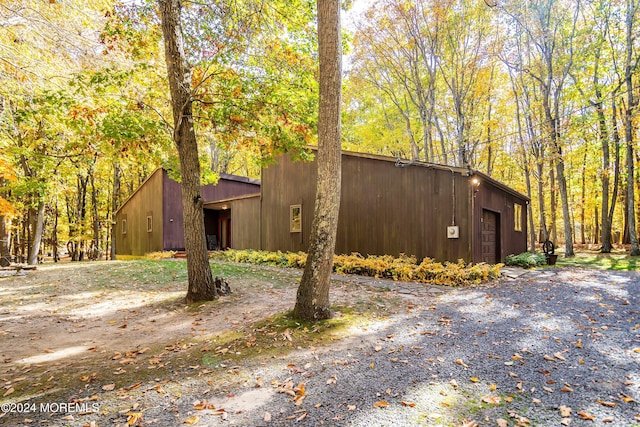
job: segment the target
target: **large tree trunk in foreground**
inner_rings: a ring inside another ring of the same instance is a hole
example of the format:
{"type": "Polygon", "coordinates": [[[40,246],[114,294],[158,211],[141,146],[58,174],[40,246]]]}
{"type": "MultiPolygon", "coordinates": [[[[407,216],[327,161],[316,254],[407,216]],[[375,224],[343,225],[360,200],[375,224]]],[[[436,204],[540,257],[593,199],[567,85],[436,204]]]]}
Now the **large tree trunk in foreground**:
{"type": "Polygon", "coordinates": [[[318,20],[320,79],[320,91],[317,164],[318,170],[317,186],[314,213],[307,260],[297,295],[294,318],[306,320],[319,320],[331,317],[329,298],[329,287],[335,247],[340,200],[341,180],[341,63],[340,0],[318,0],[318,20]]]}
{"type": "Polygon", "coordinates": [[[206,245],[204,222],[203,201],[201,196],[200,171],[197,142],[193,122],[191,88],[191,71],[185,55],[180,16],[181,2],[177,0],[157,0],[161,16],[168,76],[170,87],[174,124],[173,139],[178,151],[181,168],[185,247],[187,252],[188,290],[186,298],[187,303],[215,299],[218,295],[214,285],[206,245]]]}

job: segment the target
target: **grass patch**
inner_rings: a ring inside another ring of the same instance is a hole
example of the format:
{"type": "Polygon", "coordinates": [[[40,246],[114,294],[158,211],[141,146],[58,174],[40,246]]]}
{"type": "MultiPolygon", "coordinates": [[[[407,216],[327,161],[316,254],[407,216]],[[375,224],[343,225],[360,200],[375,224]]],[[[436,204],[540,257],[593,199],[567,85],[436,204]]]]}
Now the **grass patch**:
{"type": "Polygon", "coordinates": [[[557,265],[565,267],[573,267],[590,268],[603,270],[624,271],[640,271],[640,257],[632,257],[625,253],[617,253],[605,254],[594,251],[577,252],[574,257],[566,258],[561,254],[557,260],[557,265]]]}
{"type": "Polygon", "coordinates": [[[316,322],[306,322],[293,319],[291,312],[280,313],[257,322],[244,331],[232,331],[217,337],[211,341],[213,348],[203,356],[202,363],[207,366],[235,363],[245,363],[249,360],[257,358],[271,358],[285,355],[296,349],[327,345],[348,335],[350,328],[366,324],[371,320],[372,316],[359,313],[348,307],[334,307],[335,313],[333,318],[316,322]]]}

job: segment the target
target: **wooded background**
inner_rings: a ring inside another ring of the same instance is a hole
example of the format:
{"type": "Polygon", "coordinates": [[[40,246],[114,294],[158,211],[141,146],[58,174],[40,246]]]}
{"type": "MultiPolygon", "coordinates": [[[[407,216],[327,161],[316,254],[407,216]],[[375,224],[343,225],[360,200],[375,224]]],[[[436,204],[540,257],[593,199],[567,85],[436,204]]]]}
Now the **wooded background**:
{"type": "MultiPolygon", "coordinates": [[[[343,149],[478,169],[530,196],[530,245],[550,237],[571,253],[575,244],[602,246],[605,251],[623,242],[631,253],[638,254],[635,218],[637,214],[640,71],[640,0],[538,0],[532,1],[382,0],[365,7],[363,14],[348,14],[344,31],[343,149]]],[[[177,157],[171,138],[173,125],[159,19],[153,1],[69,0],[0,1],[0,256],[11,254],[35,262],[38,249],[54,254],[56,247],[67,247],[73,259],[108,258],[113,211],[161,164],[178,176],[177,157]]],[[[205,183],[214,181],[220,172],[259,177],[260,167],[281,152],[292,150],[304,158],[303,146],[316,143],[318,88],[315,2],[301,0],[184,2],[183,29],[191,65],[195,116],[205,183]]]]}

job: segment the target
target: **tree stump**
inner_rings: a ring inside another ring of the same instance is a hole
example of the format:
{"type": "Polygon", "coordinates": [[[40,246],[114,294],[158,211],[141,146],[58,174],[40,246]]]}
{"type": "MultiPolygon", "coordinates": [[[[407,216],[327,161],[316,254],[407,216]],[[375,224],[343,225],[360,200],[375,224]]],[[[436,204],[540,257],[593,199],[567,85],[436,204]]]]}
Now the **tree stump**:
{"type": "Polygon", "coordinates": [[[216,291],[218,295],[229,295],[232,293],[230,287],[228,283],[224,278],[220,278],[216,276],[214,280],[214,284],[216,291]]]}

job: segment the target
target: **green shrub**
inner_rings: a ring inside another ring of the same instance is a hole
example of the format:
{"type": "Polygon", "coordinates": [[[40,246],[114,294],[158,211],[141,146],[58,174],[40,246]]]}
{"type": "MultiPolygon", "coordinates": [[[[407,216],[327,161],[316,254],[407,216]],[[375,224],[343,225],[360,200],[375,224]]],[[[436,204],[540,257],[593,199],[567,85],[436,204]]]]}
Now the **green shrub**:
{"type": "MultiPolygon", "coordinates": [[[[448,262],[440,263],[428,258],[423,259],[419,264],[414,256],[409,256],[402,254],[396,258],[388,255],[364,257],[357,252],[350,255],[338,255],[334,256],[333,270],[337,273],[344,274],[352,274],[403,281],[412,281],[453,286],[459,286],[479,283],[500,277],[500,269],[502,264],[491,265],[483,263],[475,264],[466,264],[462,259],[454,263],[448,262]]],[[[284,267],[303,268],[306,262],[307,255],[301,252],[293,253],[272,252],[252,250],[227,250],[214,252],[211,257],[218,260],[284,267]]]]}
{"type": "Polygon", "coordinates": [[[508,266],[516,266],[524,268],[531,268],[539,266],[546,264],[546,258],[544,254],[526,252],[516,255],[508,255],[505,260],[505,264],[508,266]]]}

